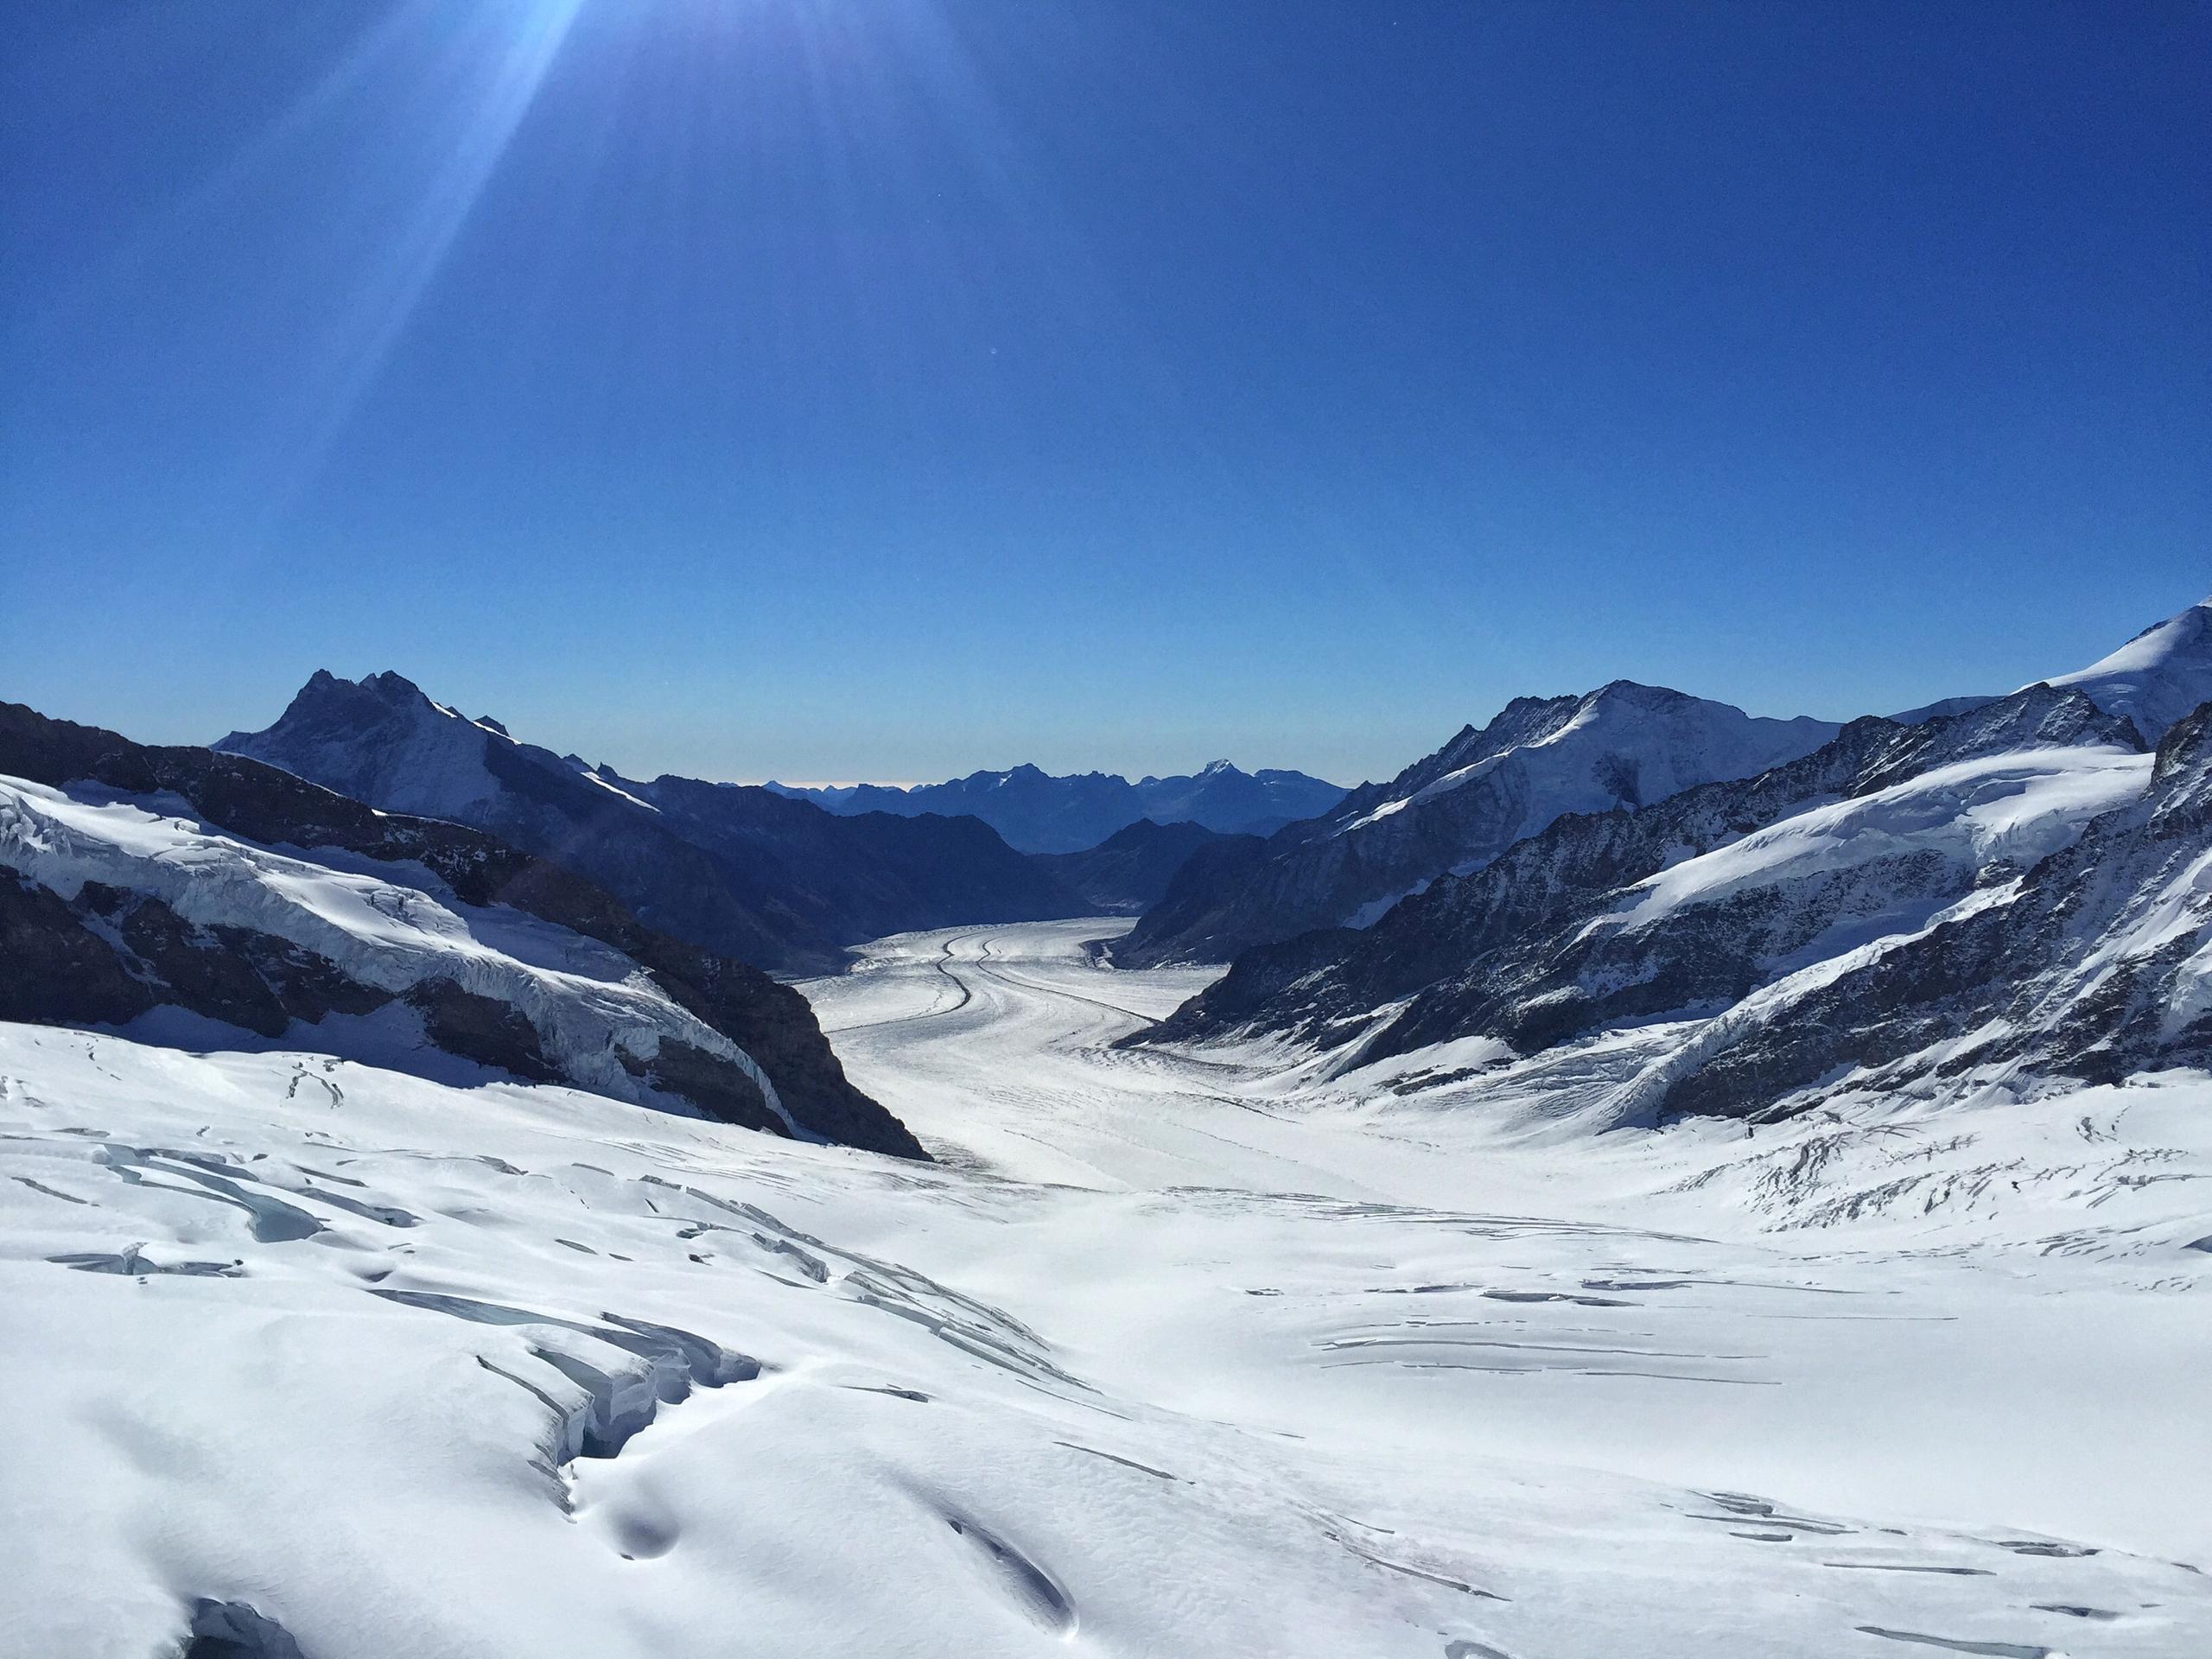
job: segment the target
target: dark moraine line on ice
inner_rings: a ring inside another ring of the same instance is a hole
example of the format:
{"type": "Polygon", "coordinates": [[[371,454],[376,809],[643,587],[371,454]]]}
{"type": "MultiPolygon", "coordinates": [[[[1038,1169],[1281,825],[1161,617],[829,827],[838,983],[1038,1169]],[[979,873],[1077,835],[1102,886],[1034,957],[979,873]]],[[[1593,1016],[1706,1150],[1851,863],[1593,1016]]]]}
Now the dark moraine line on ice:
{"type": "Polygon", "coordinates": [[[1028,980],[1010,973],[1002,968],[992,967],[986,969],[990,976],[1004,983],[1040,994],[1052,998],[1080,1001],[1141,1022],[1149,1022],[1152,1016],[1091,996],[1059,987],[1028,980]]]}
{"type": "MultiPolygon", "coordinates": [[[[958,993],[958,1000],[943,1007],[935,1006],[917,1013],[895,1015],[886,1018],[824,1028],[824,1036],[833,1036],[946,1016],[968,1006],[973,998],[972,988],[950,969],[953,947],[976,935],[964,935],[944,943],[939,957],[931,963],[935,971],[950,982],[958,993]]],[[[984,947],[987,952],[992,941],[986,939],[984,947]]]]}
{"type": "Polygon", "coordinates": [[[1897,1642],[1930,1647],[1963,1654],[1987,1656],[1991,1659],[2056,1659],[2054,1650],[2041,1645],[1957,1639],[1864,1624],[1855,1627],[1862,1632],[1897,1642]]]}

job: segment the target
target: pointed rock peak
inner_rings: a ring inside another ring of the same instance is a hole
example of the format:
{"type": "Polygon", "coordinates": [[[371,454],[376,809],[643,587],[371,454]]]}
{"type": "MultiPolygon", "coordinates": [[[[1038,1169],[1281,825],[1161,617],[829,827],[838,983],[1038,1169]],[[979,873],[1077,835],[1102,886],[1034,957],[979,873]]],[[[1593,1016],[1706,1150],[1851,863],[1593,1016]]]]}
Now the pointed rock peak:
{"type": "Polygon", "coordinates": [[[489,715],[480,715],[473,722],[480,728],[492,731],[503,737],[511,737],[511,734],[501,721],[489,715]]]}
{"type": "Polygon", "coordinates": [[[388,670],[365,677],[359,683],[363,688],[374,693],[381,698],[394,704],[417,700],[429,701],[420,687],[396,671],[388,670]]]}
{"type": "Polygon", "coordinates": [[[390,713],[415,705],[428,706],[429,701],[413,683],[394,672],[375,673],[358,681],[347,680],[320,669],[308,678],[289,703],[280,723],[354,721],[381,719],[390,713]]]}
{"type": "Polygon", "coordinates": [[[1198,775],[1202,778],[1213,778],[1236,773],[1237,770],[1228,759],[1220,759],[1208,762],[1198,775]]]}

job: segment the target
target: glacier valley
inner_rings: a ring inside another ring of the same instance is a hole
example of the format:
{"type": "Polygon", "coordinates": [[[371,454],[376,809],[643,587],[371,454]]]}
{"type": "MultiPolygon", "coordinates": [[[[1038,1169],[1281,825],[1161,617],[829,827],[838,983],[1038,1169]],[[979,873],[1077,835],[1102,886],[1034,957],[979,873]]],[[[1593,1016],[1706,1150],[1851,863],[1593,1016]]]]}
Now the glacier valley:
{"type": "Polygon", "coordinates": [[[1126,918],[946,930],[878,941],[849,974],[802,985],[854,1084],[897,1105],[935,1165],[737,1131],[554,1084],[453,1084],[316,1052],[190,1052],[85,1030],[0,1026],[0,1265],[18,1433],[0,1468],[0,1510],[18,1559],[0,1602],[0,1648],[27,1655],[500,1656],[1189,1654],[1579,1659],[1583,1656],[2178,1656],[2212,1649],[2212,1517],[2196,1479],[2212,1460],[2202,1182],[2212,1174],[2212,1089],[2195,1072],[1941,1106],[1850,1096],[1775,1124],[1700,1118],[1635,1134],[1592,1134],[1590,1119],[1668,1034],[1637,1026],[1485,1068],[1476,1039],[1351,1071],[1280,1041],[1113,1047],[1208,985],[1218,969],[1108,969],[1084,948],[1126,918]]]}

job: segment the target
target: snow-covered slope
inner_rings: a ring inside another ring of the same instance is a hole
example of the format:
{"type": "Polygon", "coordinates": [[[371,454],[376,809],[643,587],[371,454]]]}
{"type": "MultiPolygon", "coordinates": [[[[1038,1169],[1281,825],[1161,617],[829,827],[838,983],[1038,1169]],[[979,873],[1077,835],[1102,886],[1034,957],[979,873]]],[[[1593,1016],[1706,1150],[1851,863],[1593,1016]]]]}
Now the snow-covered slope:
{"type": "MultiPolygon", "coordinates": [[[[1149,1040],[1216,1040],[1268,1032],[1340,1051],[1344,1066],[1480,1039],[1495,1043],[1491,1056],[1525,1055],[1657,1020],[1675,1022],[1675,1048],[1633,1108],[1777,1114],[1810,1103],[1792,1093],[1821,1075],[1823,1065],[1749,1066],[1742,1039],[1759,1020],[1844,1066],[1889,1044],[1883,1033],[1941,1025],[1913,1005],[1961,989],[1951,981],[1861,989],[1866,967],[1929,932],[1997,912],[2055,880],[2061,855],[2109,818],[2098,841],[2119,871],[2118,814],[2188,772],[2187,742],[2154,761],[2129,720],[2100,711],[2079,690],[2040,687],[1910,728],[1874,718],[1855,722],[1818,752],[1745,781],[1706,785],[1639,811],[1566,816],[1478,873],[1442,881],[1365,933],[1322,931],[1242,957],[1228,976],[1152,1033],[1149,1040]],[[1817,1020],[1780,1012],[1816,992],[1823,1004],[1817,1020]]],[[[1983,988],[1999,1000],[2086,944],[2078,927],[2056,938],[2026,933],[1980,976],[1983,988]]],[[[1953,1007],[1955,1035],[1973,1031],[1986,1014],[1953,1007]]]]}
{"type": "Polygon", "coordinates": [[[527,1025],[538,1071],[620,1099],[645,1103],[658,1094],[647,1081],[664,1043],[687,1046],[726,1063],[753,1084],[765,1109],[796,1134],[768,1077],[742,1050],[667,997],[635,963],[603,945],[522,914],[463,906],[423,871],[410,886],[365,870],[343,870],[240,842],[133,800],[87,800],[26,781],[0,778],[0,866],[79,910],[92,938],[110,931],[127,952],[130,921],[149,904],[232,957],[245,953],[248,938],[275,941],[292,961],[315,960],[364,1001],[377,991],[400,1003],[433,986],[493,1004],[527,1025]]]}
{"type": "Polygon", "coordinates": [[[1837,726],[1812,719],[1758,719],[1726,705],[1622,680],[1581,697],[1516,699],[1484,728],[1466,728],[1441,749],[1383,785],[1363,785],[1325,816],[1286,828],[1262,847],[1190,866],[1116,950],[1132,966],[1183,960],[1224,960],[1248,947],[1286,938],[1315,926],[1368,926],[1399,899],[1445,874],[1474,870],[1563,814],[1649,804],[1701,782],[1745,778],[1808,753],[1835,735],[1837,726]]]}
{"type": "Polygon", "coordinates": [[[946,924],[1076,915],[1083,903],[977,821],[944,818],[841,817],[770,791],[665,776],[646,783],[512,739],[497,720],[469,719],[389,671],[350,683],[318,671],[269,729],[226,735],[216,748],[251,757],[385,810],[420,814],[469,824],[574,868],[616,895],[643,921],[704,948],[776,970],[823,970],[842,963],[845,946],[893,931],[946,924]]]}
{"type": "Polygon", "coordinates": [[[919,1150],[891,1116],[847,1081],[802,998],[756,970],[643,928],[607,894],[566,870],[458,824],[385,814],[250,760],[190,748],[161,749],[0,704],[0,1018],[115,1026],[196,1046],[294,1045],[448,1077],[495,1074],[569,1082],[614,1096],[767,1129],[912,1154],[919,1150]]]}
{"type": "Polygon", "coordinates": [[[770,789],[810,800],[841,814],[877,811],[902,815],[972,815],[992,825],[1013,847],[1033,854],[1059,855],[1091,849],[1126,827],[1147,818],[1161,824],[1192,823],[1222,834],[1264,833],[1330,809],[1346,793],[1342,787],[1294,771],[1265,768],[1250,774],[1220,759],[1193,775],[1147,776],[1133,784],[1117,774],[1091,773],[1054,776],[1030,764],[1003,771],[982,771],[945,783],[904,787],[878,785],[799,786],[770,784],[770,789]]]}
{"type": "MultiPolygon", "coordinates": [[[[1687,1142],[1633,1176],[1607,1168],[1601,1217],[1541,1209],[1542,1158],[1427,1154],[1458,1205],[1411,1201],[1427,1127],[1324,1141],[1298,1166],[1299,1126],[1096,1048],[972,1070],[956,1124],[1027,1109],[1029,1069],[1124,1126],[1123,1158],[1213,1142],[1198,1185],[1086,1191],[747,1137],[553,1086],[455,1089],[311,1054],[192,1056],[86,1033],[0,1026],[0,1348],[22,1424],[0,1470],[10,1570],[0,1584],[0,1651],[110,1659],[178,1652],[263,1659],[664,1659],[665,1655],[1202,1656],[1818,1659],[1943,1652],[2169,1659],[2205,1645],[2212,1604],[2176,1474],[2202,1451],[2189,1370],[2202,1345],[2175,1186],[2107,1182],[2059,1205],[2095,1243],[2052,1258],[2030,1249],[1880,1247],[1881,1233],[1747,1236],[1720,1198],[1631,1192],[1727,1154],[1687,1142]]],[[[1039,999],[997,1029],[1028,1039],[1094,1006],[1020,989],[1070,971],[1006,942],[1008,993],[1039,999]]],[[[2080,1103],[2103,1135],[2185,1124],[2149,1101],[2080,1103]]],[[[836,993],[931,994],[921,957],[912,976],[835,981],[836,993]]],[[[960,1044],[910,1076],[958,1086],[960,1044]]]]}
{"type": "Polygon", "coordinates": [[[663,992],[637,963],[605,945],[522,913],[465,906],[424,870],[410,886],[365,869],[343,870],[244,843],[139,801],[87,799],[0,776],[0,869],[16,880],[7,905],[15,932],[51,917],[89,951],[106,943],[123,976],[145,989],[147,1007],[136,1020],[160,1030],[180,1011],[207,1022],[188,1029],[207,1046],[251,1046],[241,1015],[289,1045],[389,1058],[415,1050],[532,1080],[563,1080],[617,1099],[709,1115],[793,1135],[803,1133],[754,1058],[663,992]],[[177,971],[180,957],[204,958],[205,976],[177,971]],[[25,887],[36,886],[60,905],[26,902],[25,887]],[[225,982],[258,981],[265,997],[225,982]],[[283,1017],[274,1032],[257,1015],[283,1017]]]}
{"type": "Polygon", "coordinates": [[[2130,717],[2147,740],[2155,742],[2170,728],[2212,696],[2212,601],[2208,601],[2147,629],[2100,661],[2077,671],[2051,677],[2050,685],[2077,688],[2105,711],[2130,717]]]}

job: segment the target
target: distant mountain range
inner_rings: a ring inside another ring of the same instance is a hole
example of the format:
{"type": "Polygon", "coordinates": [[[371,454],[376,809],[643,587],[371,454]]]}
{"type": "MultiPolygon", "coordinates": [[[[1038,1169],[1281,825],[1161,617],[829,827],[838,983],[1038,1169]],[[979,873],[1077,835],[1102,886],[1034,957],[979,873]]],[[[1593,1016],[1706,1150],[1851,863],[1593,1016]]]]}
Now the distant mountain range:
{"type": "Polygon", "coordinates": [[[1484,728],[1465,727],[1440,749],[1383,784],[1363,785],[1321,816],[1281,829],[1263,842],[1213,849],[1186,865],[1134,931],[1114,947],[1114,959],[1128,966],[1228,960],[1240,950],[1321,926],[1365,925],[1442,873],[1474,869],[1563,813],[1649,804],[1697,783],[1746,776],[1805,754],[1835,735],[1836,725],[1812,719],[1769,720],[1675,691],[1620,680],[1585,696],[1516,699],[1484,728]]]}
{"type": "Polygon", "coordinates": [[[1097,772],[1054,777],[1029,764],[1002,772],[980,772],[945,783],[903,788],[876,785],[799,788],[772,782],[765,787],[841,814],[867,813],[971,815],[991,825],[1010,845],[1023,852],[1054,854],[1087,850],[1141,819],[1164,824],[1190,822],[1222,834],[1268,834],[1287,823],[1327,811],[1346,795],[1344,788],[1296,772],[1270,769],[1246,774],[1226,760],[1216,760],[1194,776],[1146,777],[1134,784],[1118,775],[1097,772]]]}
{"type": "MultiPolygon", "coordinates": [[[[1522,835],[1456,871],[1446,867],[1363,928],[1337,925],[1279,936],[1238,954],[1227,976],[1133,1043],[1283,1038],[1332,1056],[1338,1070],[1402,1061],[1401,1091],[1417,1091],[1529,1064],[1554,1051],[1588,1056],[1559,1074],[1613,1122],[1658,1122],[1689,1114],[1783,1116],[1850,1090],[2028,1089],[2049,1075],[2107,1082],[2149,1068],[2212,1064],[2212,605],[2196,607],[2149,630],[2097,664],[1999,698],[1953,699],[1923,718],[1857,720],[1812,749],[1750,774],[1726,775],[1647,798],[1543,815],[1524,807],[1522,835]]],[[[1255,870],[1304,870],[1329,836],[1297,825],[1216,873],[1194,857],[1132,940],[1205,890],[1263,892],[1255,870]]]]}
{"type": "Polygon", "coordinates": [[[527,851],[556,860],[608,889],[646,924],[699,946],[780,973],[832,972],[844,965],[844,947],[889,933],[959,924],[1049,919],[1087,913],[1082,898],[974,817],[835,814],[772,790],[664,776],[644,782],[512,739],[496,719],[470,719],[389,671],[353,683],[318,671],[270,728],[219,739],[217,750],[249,756],[380,809],[468,823],[527,851]]]}

